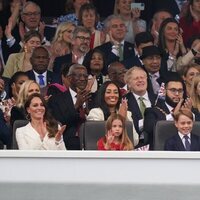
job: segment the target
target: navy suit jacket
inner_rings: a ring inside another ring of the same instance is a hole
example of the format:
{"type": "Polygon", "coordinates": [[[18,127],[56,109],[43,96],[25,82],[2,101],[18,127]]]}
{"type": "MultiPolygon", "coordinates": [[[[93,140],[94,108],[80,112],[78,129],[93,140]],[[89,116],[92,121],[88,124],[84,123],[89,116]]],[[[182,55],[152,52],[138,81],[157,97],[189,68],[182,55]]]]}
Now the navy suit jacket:
{"type": "MultiPolygon", "coordinates": [[[[130,92],[126,95],[126,97],[128,101],[128,110],[131,111],[134,124],[135,128],[138,133],[141,133],[141,131],[139,131],[139,120],[141,120],[143,118],[139,107],[136,99],[134,95],[130,92]]],[[[148,93],[148,96],[152,106],[153,105],[154,105],[156,99],[156,95],[152,94],[153,93],[148,93]]]]}
{"type": "MultiPolygon", "coordinates": [[[[176,135],[168,139],[165,143],[164,150],[171,151],[186,151],[184,146],[179,135],[177,133],[176,135]]],[[[200,137],[194,134],[191,134],[191,150],[189,151],[200,151],[200,137]]]]}
{"type": "Polygon", "coordinates": [[[68,64],[72,63],[72,53],[68,54],[61,56],[55,58],[53,68],[53,72],[57,74],[60,74],[61,73],[61,69],[64,64],[68,64]]]}
{"type": "Polygon", "coordinates": [[[157,105],[151,108],[146,108],[144,115],[144,130],[146,134],[147,132],[148,142],[151,146],[153,143],[153,138],[154,128],[157,122],[158,121],[162,120],[166,120],[166,115],[169,114],[170,114],[170,112],[164,101],[161,100],[157,105]]]}
{"type": "MultiPolygon", "coordinates": [[[[113,44],[110,42],[106,42],[108,43],[105,43],[97,47],[97,49],[102,50],[100,51],[104,52],[106,60],[107,65],[110,65],[112,62],[119,61],[119,57],[117,56],[113,53],[112,52],[112,48],[113,44]]],[[[134,47],[134,45],[133,44],[126,41],[124,42],[123,51],[123,60],[125,60],[133,56],[135,56],[134,47]]]]}
{"type": "Polygon", "coordinates": [[[63,137],[65,144],[66,148],[69,150],[80,150],[80,141],[78,136],[76,136],[76,134],[77,130],[80,125],[80,122],[81,120],[79,112],[75,109],[71,95],[69,90],[66,91],[57,95],[53,95],[48,101],[48,106],[54,117],[57,120],[62,124],[65,125],[67,125],[67,127],[64,132],[63,137]]]}
{"type": "MultiPolygon", "coordinates": [[[[60,81],[58,75],[57,75],[54,73],[48,70],[47,71],[47,85],[51,84],[52,83],[60,83],[60,81]]],[[[36,80],[35,74],[34,74],[33,70],[30,70],[25,73],[28,75],[29,79],[34,80],[36,80]]]]}

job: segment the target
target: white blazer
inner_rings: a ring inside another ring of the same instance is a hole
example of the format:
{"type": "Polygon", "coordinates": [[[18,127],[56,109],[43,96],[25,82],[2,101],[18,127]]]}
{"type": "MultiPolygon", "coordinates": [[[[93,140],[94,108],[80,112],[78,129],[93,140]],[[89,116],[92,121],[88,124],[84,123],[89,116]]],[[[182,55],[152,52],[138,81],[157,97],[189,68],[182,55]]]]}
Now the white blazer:
{"type": "MultiPolygon", "coordinates": [[[[104,114],[101,108],[94,108],[92,109],[91,109],[87,117],[87,120],[101,121],[105,121],[104,116],[104,114]]],[[[139,136],[135,129],[134,124],[133,125],[133,134],[134,146],[136,146],[138,144],[139,140],[139,136]]],[[[127,121],[131,121],[133,124],[132,113],[129,111],[127,111],[127,121]]]]}
{"type": "Polygon", "coordinates": [[[32,126],[30,122],[25,126],[16,129],[16,138],[18,146],[20,150],[66,150],[65,146],[64,141],[63,141],[58,144],[55,143],[55,138],[49,138],[47,133],[42,141],[39,134],[32,126]]]}

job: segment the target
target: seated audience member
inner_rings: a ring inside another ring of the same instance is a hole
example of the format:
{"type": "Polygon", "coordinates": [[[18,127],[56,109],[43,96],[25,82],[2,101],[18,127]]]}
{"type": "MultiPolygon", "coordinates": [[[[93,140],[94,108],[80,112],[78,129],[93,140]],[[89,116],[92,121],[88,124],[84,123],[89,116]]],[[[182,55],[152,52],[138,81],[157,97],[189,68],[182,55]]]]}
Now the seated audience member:
{"type": "Polygon", "coordinates": [[[200,36],[195,36],[190,38],[187,44],[187,48],[188,52],[184,55],[183,56],[179,56],[176,62],[176,71],[180,73],[182,73],[184,70],[185,66],[186,66],[190,63],[192,62],[198,64],[200,64],[200,36]]]}
{"type": "Polygon", "coordinates": [[[165,96],[165,101],[162,103],[151,108],[146,108],[144,115],[144,130],[147,134],[149,143],[152,145],[153,139],[153,131],[157,121],[162,120],[166,120],[173,121],[174,119],[172,114],[180,110],[180,108],[186,108],[190,110],[191,110],[192,106],[192,104],[191,99],[188,99],[184,100],[185,96],[184,92],[184,88],[185,88],[183,80],[175,73],[171,73],[168,78],[168,79],[165,83],[165,88],[164,92],[165,96]]]}
{"type": "Polygon", "coordinates": [[[126,96],[126,98],[128,102],[128,109],[132,114],[132,116],[136,130],[139,134],[140,135],[140,139],[143,140],[145,135],[143,131],[144,115],[145,109],[151,107],[155,104],[156,99],[156,95],[153,93],[147,91],[147,73],[140,67],[134,66],[134,67],[128,70],[125,75],[125,80],[127,84],[130,91],[126,96]]]}
{"type": "Polygon", "coordinates": [[[191,91],[191,87],[194,77],[200,74],[200,65],[193,63],[191,63],[184,67],[183,74],[183,76],[182,77],[185,83],[186,89],[186,93],[188,97],[190,97],[191,91]]]}
{"type": "Polygon", "coordinates": [[[84,66],[87,68],[89,76],[89,79],[95,78],[94,83],[91,90],[92,93],[96,92],[103,83],[105,82],[106,78],[104,75],[107,70],[106,68],[105,70],[106,63],[105,56],[103,52],[98,49],[95,48],[89,52],[87,57],[84,62],[84,66]]]}
{"type": "MultiPolygon", "coordinates": [[[[3,143],[3,145],[6,145],[7,149],[10,149],[11,148],[12,136],[12,132],[10,128],[6,123],[4,116],[4,115],[1,109],[0,110],[0,144],[3,143]]],[[[0,150],[1,149],[5,148],[4,147],[0,145],[0,150]]]]}
{"type": "Polygon", "coordinates": [[[158,46],[163,55],[163,56],[167,61],[167,70],[170,71],[175,71],[176,69],[176,59],[180,56],[185,55],[185,53],[187,53],[185,46],[183,42],[182,33],[179,26],[178,22],[173,18],[166,18],[162,23],[160,27],[159,34],[158,46]]]}
{"type": "Polygon", "coordinates": [[[40,94],[35,93],[28,97],[27,101],[25,102],[24,109],[25,109],[27,113],[27,117],[30,121],[26,126],[22,127],[16,129],[16,138],[18,146],[20,150],[64,150],[66,149],[64,143],[62,135],[66,127],[66,125],[59,127],[58,123],[56,121],[53,117],[48,114],[48,112],[45,100],[40,94]]]}
{"type": "Polygon", "coordinates": [[[174,113],[174,117],[175,125],[177,129],[177,134],[174,136],[168,139],[165,143],[164,149],[167,151],[200,151],[200,137],[196,135],[192,131],[194,120],[194,118],[192,112],[189,110],[181,110],[176,113],[174,113]]]}
{"type": "Polygon", "coordinates": [[[40,93],[40,88],[38,84],[35,81],[31,80],[26,80],[21,86],[19,92],[16,103],[16,105],[12,107],[11,112],[11,117],[10,122],[12,127],[13,125],[15,120],[24,120],[26,119],[25,108],[24,110],[24,105],[27,99],[31,94],[36,93],[40,93]]]}
{"type": "Polygon", "coordinates": [[[32,64],[31,66],[30,59],[31,55],[34,48],[41,45],[41,35],[36,31],[28,31],[24,36],[23,43],[23,47],[22,51],[23,52],[10,54],[10,55],[5,66],[3,74],[3,77],[10,78],[12,77],[15,72],[20,71],[27,71],[32,69],[32,64]]]}
{"type": "Polygon", "coordinates": [[[142,56],[140,57],[143,63],[144,67],[148,74],[148,76],[150,80],[148,84],[149,84],[149,90],[151,89],[157,95],[161,84],[165,81],[167,77],[167,73],[162,73],[161,67],[162,69],[161,60],[161,53],[158,47],[154,46],[146,46],[148,47],[144,47],[142,52],[142,56]]]}
{"type": "Polygon", "coordinates": [[[122,96],[122,97],[126,95],[128,91],[127,84],[125,83],[124,76],[127,70],[126,69],[122,63],[118,62],[114,62],[110,64],[108,70],[108,75],[109,79],[113,82],[120,88],[120,92],[122,96]]]}
{"type": "Polygon", "coordinates": [[[105,136],[99,139],[97,143],[97,146],[98,150],[121,150],[119,151],[128,150],[133,150],[133,145],[131,141],[128,136],[126,128],[125,120],[124,119],[121,115],[117,114],[113,113],[115,114],[111,114],[106,123],[106,132],[105,136]]]}
{"type": "Polygon", "coordinates": [[[57,120],[64,125],[67,125],[67,129],[64,132],[63,136],[66,148],[69,150],[80,150],[79,129],[81,125],[85,120],[85,115],[87,111],[87,102],[90,97],[90,91],[86,88],[88,81],[88,77],[87,68],[82,65],[78,64],[74,64],[70,66],[67,77],[69,84],[69,89],[64,92],[57,95],[53,95],[48,101],[48,105],[52,113],[56,120],[57,120]]]}
{"type": "Polygon", "coordinates": [[[180,27],[182,28],[183,32],[183,39],[185,44],[187,44],[188,40],[193,36],[198,35],[200,34],[200,18],[199,7],[198,3],[199,4],[198,0],[191,0],[187,1],[189,2],[187,6],[187,10],[184,17],[183,15],[180,19],[180,27]]]}
{"type": "Polygon", "coordinates": [[[191,87],[190,95],[192,102],[192,112],[194,113],[195,117],[195,121],[200,121],[200,74],[196,76],[193,79],[191,87]]]}
{"type": "Polygon", "coordinates": [[[72,50],[70,54],[66,54],[66,55],[55,58],[53,70],[54,73],[60,74],[61,69],[63,65],[63,64],[67,64],[74,63],[83,64],[87,54],[89,52],[90,48],[90,44],[91,32],[86,28],[81,26],[77,26],[74,31],[73,33],[72,42],[72,50]]]}
{"type": "Polygon", "coordinates": [[[152,23],[150,29],[150,31],[152,35],[154,38],[155,43],[154,43],[155,45],[158,44],[159,31],[161,23],[166,19],[168,18],[172,18],[173,17],[171,13],[167,10],[159,10],[155,12],[152,19],[152,23]]]}
{"type": "Polygon", "coordinates": [[[43,46],[39,46],[34,49],[32,54],[30,58],[30,61],[32,65],[32,69],[26,72],[28,76],[31,80],[35,80],[37,82],[41,89],[42,94],[45,95],[46,95],[46,91],[49,84],[56,82],[59,82],[59,76],[56,80],[56,75],[52,72],[48,70],[48,69],[50,58],[48,50],[44,47],[43,46]]]}
{"type": "Polygon", "coordinates": [[[4,117],[7,123],[9,123],[10,122],[11,110],[13,106],[15,106],[18,96],[21,85],[27,80],[29,79],[25,72],[18,71],[12,76],[9,82],[8,89],[8,99],[6,99],[2,100],[0,104],[0,108],[1,108],[4,114],[4,117]]]}
{"type": "MultiPolygon", "coordinates": [[[[97,107],[90,110],[90,111],[87,117],[87,120],[103,121],[107,120],[110,115],[114,113],[118,113],[122,115],[125,119],[129,121],[133,121],[132,119],[131,112],[129,111],[127,111],[127,104],[126,100],[121,100],[121,96],[119,87],[113,82],[109,81],[107,81],[101,86],[98,92],[97,99],[97,107]]],[[[138,143],[138,134],[135,129],[134,124],[133,126],[133,131],[134,145],[135,147],[138,143]]]]}
{"type": "Polygon", "coordinates": [[[15,17],[11,16],[7,28],[5,32],[7,39],[7,44],[10,48],[8,49],[13,53],[15,53],[19,51],[21,47],[20,42],[21,41],[23,41],[24,36],[27,32],[31,31],[36,30],[40,33],[42,41],[44,41],[42,43],[46,45],[50,42],[46,41],[49,40],[53,37],[55,30],[56,29],[51,27],[45,26],[45,24],[39,20],[41,20],[41,10],[39,6],[34,2],[30,1],[24,2],[20,13],[20,19],[21,19],[20,23],[16,25],[16,30],[14,33],[11,28],[13,25],[13,21],[15,17]]]}
{"type": "Polygon", "coordinates": [[[154,39],[150,32],[141,32],[137,34],[136,33],[135,40],[135,46],[134,50],[135,52],[135,56],[131,57],[130,58],[123,61],[122,62],[125,66],[128,69],[136,65],[137,66],[143,66],[143,63],[140,57],[142,54],[142,49],[145,47],[154,45],[154,39]]]}
{"type": "MultiPolygon", "coordinates": [[[[81,6],[87,3],[91,3],[93,1],[91,0],[80,0],[82,1],[76,0],[67,0],[66,3],[66,9],[67,15],[61,16],[57,19],[58,24],[59,23],[64,22],[71,22],[76,25],[78,25],[80,23],[79,20],[79,14],[81,6]]],[[[97,30],[101,30],[102,29],[102,25],[99,21],[97,24],[97,30]]]]}
{"type": "Polygon", "coordinates": [[[125,24],[123,20],[120,16],[112,15],[105,20],[105,31],[109,34],[110,40],[110,42],[107,42],[98,47],[96,47],[105,53],[107,64],[108,65],[113,62],[118,61],[122,61],[127,59],[135,55],[134,52],[134,46],[133,44],[126,41],[125,40],[126,28],[125,24]]]}
{"type": "Polygon", "coordinates": [[[125,35],[125,40],[129,42],[134,43],[134,39],[136,34],[140,32],[146,31],[146,23],[144,20],[140,19],[141,10],[137,9],[138,8],[132,9],[131,6],[132,1],[116,0],[115,2],[114,9],[114,13],[115,15],[119,15],[124,20],[127,30],[126,37],[125,35]]]}
{"type": "MultiPolygon", "coordinates": [[[[80,8],[79,15],[79,24],[85,27],[90,30],[91,34],[90,49],[92,49],[96,47],[101,45],[102,44],[106,41],[106,35],[104,34],[105,33],[96,29],[96,28],[98,21],[98,14],[96,9],[94,5],[90,3],[85,3],[87,4],[83,4],[80,8]]],[[[108,41],[108,38],[107,39],[108,41]]]]}

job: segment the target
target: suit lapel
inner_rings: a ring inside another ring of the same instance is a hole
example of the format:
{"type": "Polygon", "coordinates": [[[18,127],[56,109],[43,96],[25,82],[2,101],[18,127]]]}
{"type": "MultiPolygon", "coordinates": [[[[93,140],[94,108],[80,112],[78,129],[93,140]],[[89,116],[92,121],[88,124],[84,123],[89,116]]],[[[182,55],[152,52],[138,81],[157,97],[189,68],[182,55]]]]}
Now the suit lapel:
{"type": "Polygon", "coordinates": [[[177,134],[175,137],[176,143],[176,147],[178,151],[185,151],[185,148],[179,135],[177,134]]]}

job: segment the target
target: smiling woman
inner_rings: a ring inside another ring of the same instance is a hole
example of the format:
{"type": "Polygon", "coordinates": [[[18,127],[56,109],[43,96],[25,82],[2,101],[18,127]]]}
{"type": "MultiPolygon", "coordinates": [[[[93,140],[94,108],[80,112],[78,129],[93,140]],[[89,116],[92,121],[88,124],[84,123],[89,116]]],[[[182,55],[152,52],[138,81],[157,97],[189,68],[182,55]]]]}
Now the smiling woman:
{"type": "Polygon", "coordinates": [[[36,93],[37,94],[32,94],[27,100],[24,107],[30,120],[30,122],[25,126],[17,129],[16,132],[16,137],[19,149],[24,150],[24,149],[35,150],[64,150],[66,149],[64,143],[62,135],[66,127],[66,125],[60,127],[55,119],[48,113],[46,103],[44,99],[41,95],[36,93]]]}
{"type": "MultiPolygon", "coordinates": [[[[127,111],[127,104],[126,100],[121,100],[122,98],[121,96],[119,87],[113,82],[111,81],[107,81],[101,86],[98,92],[97,99],[97,107],[90,110],[90,111],[87,117],[87,120],[103,121],[107,120],[109,116],[115,113],[118,113],[122,115],[125,119],[129,121],[133,121],[131,116],[132,116],[131,112],[129,111],[127,111]]],[[[138,144],[138,134],[135,129],[134,124],[133,126],[133,130],[134,146],[138,144]]]]}

